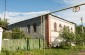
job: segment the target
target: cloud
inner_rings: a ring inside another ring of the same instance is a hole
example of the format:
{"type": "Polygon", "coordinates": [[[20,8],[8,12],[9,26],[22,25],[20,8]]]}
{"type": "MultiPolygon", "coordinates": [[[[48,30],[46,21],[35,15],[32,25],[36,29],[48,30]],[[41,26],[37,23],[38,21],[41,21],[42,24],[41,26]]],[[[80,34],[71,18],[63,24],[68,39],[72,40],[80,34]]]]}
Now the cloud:
{"type": "Polygon", "coordinates": [[[62,0],[66,3],[72,5],[81,4],[79,3],[84,3],[85,1],[85,0],[62,0]]]}
{"type": "MultiPolygon", "coordinates": [[[[49,13],[49,11],[45,11],[33,12],[23,12],[25,13],[19,12],[8,12],[7,10],[6,15],[7,20],[8,19],[9,24],[11,24],[24,20],[28,19],[39,16],[43,14],[49,13]]],[[[2,12],[1,14],[0,12],[0,17],[3,18],[4,18],[4,12],[2,12]]]]}

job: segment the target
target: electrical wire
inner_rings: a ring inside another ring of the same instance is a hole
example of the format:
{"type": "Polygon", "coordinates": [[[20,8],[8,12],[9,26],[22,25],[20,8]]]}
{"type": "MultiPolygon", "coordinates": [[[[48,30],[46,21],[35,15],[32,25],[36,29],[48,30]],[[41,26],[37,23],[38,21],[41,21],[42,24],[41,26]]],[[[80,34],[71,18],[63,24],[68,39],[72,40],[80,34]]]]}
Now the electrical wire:
{"type": "MultiPolygon", "coordinates": [[[[69,9],[76,7],[78,7],[84,5],[85,5],[85,3],[81,3],[83,4],[80,4],[73,6],[66,8],[64,8],[60,10],[54,11],[46,14],[50,14],[63,11],[69,9]]],[[[45,13],[44,15],[46,15],[45,13]]]]}

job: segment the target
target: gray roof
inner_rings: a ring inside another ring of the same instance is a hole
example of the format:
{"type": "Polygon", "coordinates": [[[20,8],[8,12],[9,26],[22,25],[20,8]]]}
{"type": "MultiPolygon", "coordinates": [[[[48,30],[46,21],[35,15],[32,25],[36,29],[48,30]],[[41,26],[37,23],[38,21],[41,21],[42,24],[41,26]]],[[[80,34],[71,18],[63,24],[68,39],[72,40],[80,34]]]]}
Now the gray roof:
{"type": "MultiPolygon", "coordinates": [[[[55,15],[47,13],[50,15],[51,15],[60,19],[71,23],[73,24],[77,24],[76,23],[69,21],[65,19],[59,17],[55,15]]],[[[42,16],[41,14],[40,16],[38,16],[28,19],[24,20],[11,24],[10,25],[16,24],[24,21],[29,20],[35,18],[42,16]]],[[[43,15],[47,15],[47,14],[43,14],[43,15]]]]}

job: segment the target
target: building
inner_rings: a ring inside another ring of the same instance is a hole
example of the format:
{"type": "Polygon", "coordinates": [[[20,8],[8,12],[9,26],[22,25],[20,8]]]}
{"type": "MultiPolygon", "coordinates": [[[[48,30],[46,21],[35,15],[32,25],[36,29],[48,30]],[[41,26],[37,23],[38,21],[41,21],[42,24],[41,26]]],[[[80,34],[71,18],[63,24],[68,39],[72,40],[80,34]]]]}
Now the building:
{"type": "Polygon", "coordinates": [[[26,20],[21,21],[13,24],[9,25],[9,30],[10,30],[15,27],[19,27],[27,36],[31,36],[31,38],[36,38],[45,39],[46,40],[48,45],[49,45],[57,40],[59,40],[58,37],[59,37],[59,33],[63,28],[64,27],[68,27],[68,28],[71,32],[75,33],[75,23],[68,21],[57,16],[50,14],[45,14],[47,15],[43,15],[36,17],[26,20]]]}

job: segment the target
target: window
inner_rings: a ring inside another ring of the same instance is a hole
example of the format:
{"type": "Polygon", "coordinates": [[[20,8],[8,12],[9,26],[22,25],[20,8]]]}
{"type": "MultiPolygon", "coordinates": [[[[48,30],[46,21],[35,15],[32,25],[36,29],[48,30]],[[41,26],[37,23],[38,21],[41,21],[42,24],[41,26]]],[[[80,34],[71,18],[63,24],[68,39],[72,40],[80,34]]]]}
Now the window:
{"type": "Polygon", "coordinates": [[[61,23],[60,25],[59,23],[59,27],[62,27],[61,23]]]}
{"type": "Polygon", "coordinates": [[[63,27],[63,30],[67,29],[66,28],[65,24],[63,27]]]}
{"type": "Polygon", "coordinates": [[[28,29],[27,30],[29,34],[30,32],[30,25],[28,23],[27,27],[28,29]]]}
{"type": "Polygon", "coordinates": [[[72,32],[72,28],[71,26],[71,30],[72,32]]]}
{"type": "Polygon", "coordinates": [[[64,27],[65,28],[66,28],[65,24],[64,27]]]}
{"type": "Polygon", "coordinates": [[[54,26],[54,31],[57,31],[57,25],[55,21],[54,26]]]}
{"type": "Polygon", "coordinates": [[[33,26],[34,32],[36,32],[36,23],[34,23],[33,26]]]}
{"type": "Polygon", "coordinates": [[[69,31],[69,26],[67,26],[67,30],[69,31]]]}

